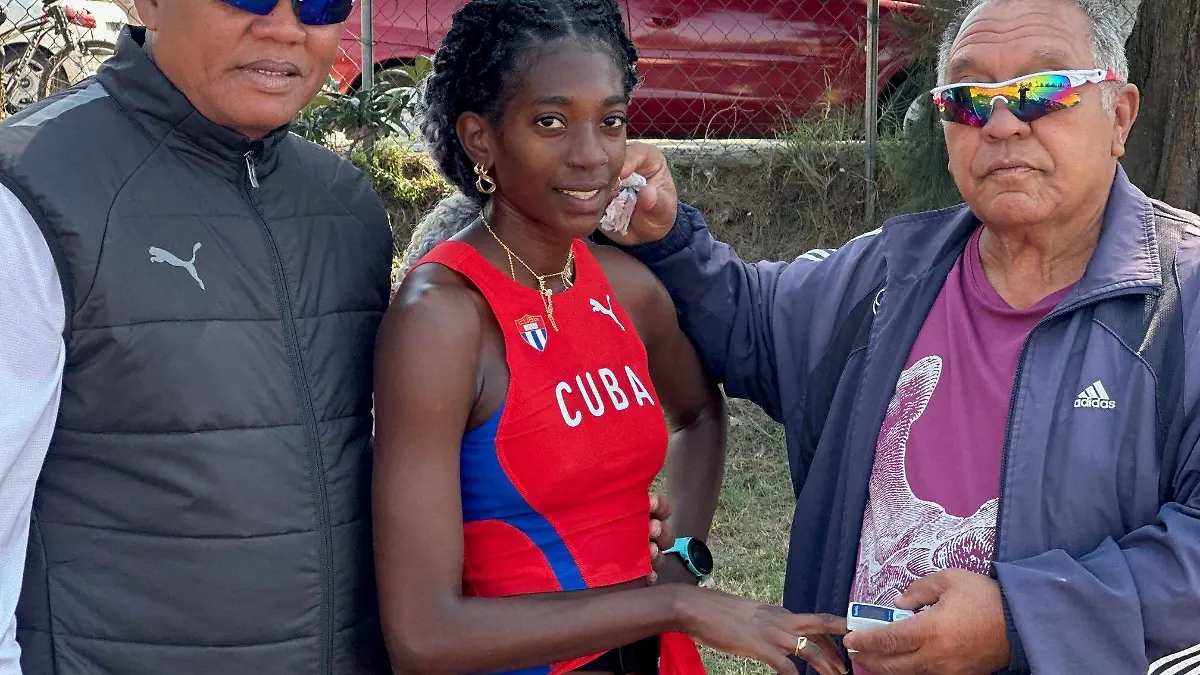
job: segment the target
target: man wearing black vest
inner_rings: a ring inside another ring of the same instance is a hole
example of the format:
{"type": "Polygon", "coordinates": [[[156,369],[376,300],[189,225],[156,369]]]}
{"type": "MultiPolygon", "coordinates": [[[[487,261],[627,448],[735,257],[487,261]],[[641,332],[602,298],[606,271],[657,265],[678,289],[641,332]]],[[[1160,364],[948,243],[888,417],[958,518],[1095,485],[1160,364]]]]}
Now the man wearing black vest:
{"type": "Polygon", "coordinates": [[[286,125],[316,92],[330,70],[351,0],[136,0],[144,26],[124,30],[115,55],[95,78],[6,120],[0,129],[0,623],[0,671],[3,675],[162,674],[346,675],[390,673],[379,635],[370,547],[371,366],[375,331],[388,299],[392,246],[385,212],[361,173],[337,156],[286,132],[286,125]]]}

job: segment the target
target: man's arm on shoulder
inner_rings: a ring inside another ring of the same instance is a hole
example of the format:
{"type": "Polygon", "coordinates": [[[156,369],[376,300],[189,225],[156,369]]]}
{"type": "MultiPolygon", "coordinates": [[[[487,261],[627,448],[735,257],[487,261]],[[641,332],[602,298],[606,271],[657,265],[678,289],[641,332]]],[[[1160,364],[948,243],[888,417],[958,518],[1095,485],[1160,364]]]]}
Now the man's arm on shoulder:
{"type": "MultiPolygon", "coordinates": [[[[1097,548],[1076,560],[1059,549],[1025,560],[995,564],[1002,591],[1015,669],[1037,673],[1080,672],[1145,673],[1149,662],[1200,644],[1200,357],[1200,273],[1193,271],[1179,275],[1184,312],[1184,355],[1183,404],[1186,417],[1174,472],[1173,500],[1161,506],[1155,522],[1134,530],[1118,540],[1107,539],[1097,548]]],[[[1184,245],[1194,249],[1190,257],[1200,257],[1200,239],[1184,245]]]]}
{"type": "Polygon", "coordinates": [[[53,258],[38,226],[13,194],[0,186],[0,675],[20,674],[19,649],[15,640],[15,612],[22,584],[34,489],[54,430],[58,411],[65,354],[63,335],[65,316],[63,295],[53,258]]]}
{"type": "Polygon", "coordinates": [[[785,370],[788,378],[803,378],[815,354],[819,354],[835,328],[836,318],[857,290],[855,268],[861,263],[864,246],[857,243],[832,251],[823,249],[806,252],[791,262],[743,262],[729,245],[714,239],[699,211],[680,202],[674,228],[661,240],[624,249],[649,267],[665,285],[675,303],[683,330],[694,344],[710,377],[723,384],[728,396],[748,399],[763,407],[776,421],[785,416],[778,373],[785,370]]]}

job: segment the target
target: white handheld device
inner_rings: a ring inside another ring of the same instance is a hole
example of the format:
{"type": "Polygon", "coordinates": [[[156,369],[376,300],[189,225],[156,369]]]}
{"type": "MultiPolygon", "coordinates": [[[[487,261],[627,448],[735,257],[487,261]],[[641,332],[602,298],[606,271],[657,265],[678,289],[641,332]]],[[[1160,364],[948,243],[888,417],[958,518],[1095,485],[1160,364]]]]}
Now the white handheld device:
{"type": "Polygon", "coordinates": [[[914,612],[887,606],[856,602],[850,602],[847,614],[847,626],[850,631],[859,630],[865,630],[888,625],[894,622],[914,616],[914,612]]]}

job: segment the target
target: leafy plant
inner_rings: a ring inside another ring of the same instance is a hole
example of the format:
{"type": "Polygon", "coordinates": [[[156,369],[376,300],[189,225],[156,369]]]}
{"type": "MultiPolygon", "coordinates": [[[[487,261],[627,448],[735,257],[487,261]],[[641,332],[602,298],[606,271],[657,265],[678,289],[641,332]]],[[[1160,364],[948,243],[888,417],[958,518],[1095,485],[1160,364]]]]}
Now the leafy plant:
{"type": "Polygon", "coordinates": [[[409,82],[414,83],[422,81],[432,70],[433,64],[430,58],[423,56],[418,56],[412,64],[403,64],[386,69],[383,73],[392,72],[398,73],[404,76],[409,82]]]}
{"type": "Polygon", "coordinates": [[[311,141],[325,145],[336,145],[334,136],[341,134],[350,145],[348,150],[353,151],[368,135],[379,139],[393,137],[414,137],[418,132],[415,108],[418,94],[412,83],[419,82],[431,68],[431,62],[423,57],[414,64],[394,68],[382,72],[379,81],[371,87],[344,93],[338,91],[332,76],[328,81],[326,87],[301,111],[293,122],[292,130],[311,141]]]}
{"type": "Polygon", "coordinates": [[[415,150],[393,137],[378,143],[370,154],[359,149],[348,156],[368,177],[374,190],[388,210],[394,239],[400,251],[407,245],[413,226],[442,199],[453,193],[453,188],[445,182],[438,172],[431,158],[426,154],[415,150]]]}

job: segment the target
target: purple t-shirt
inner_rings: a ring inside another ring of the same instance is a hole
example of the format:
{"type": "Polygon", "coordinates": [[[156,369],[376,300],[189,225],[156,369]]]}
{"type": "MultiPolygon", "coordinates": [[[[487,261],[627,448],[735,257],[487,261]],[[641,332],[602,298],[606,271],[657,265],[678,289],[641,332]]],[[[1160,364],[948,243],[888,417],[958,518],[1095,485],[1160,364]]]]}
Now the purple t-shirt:
{"type": "Polygon", "coordinates": [[[1068,289],[1060,290],[1028,309],[1015,310],[992,288],[981,266],[978,229],[949,275],[917,337],[897,385],[878,438],[851,597],[855,601],[890,605],[918,578],[951,567],[988,575],[993,554],[1003,448],[1010,398],[1022,345],[1035,324],[1053,309],[1068,289]]]}

